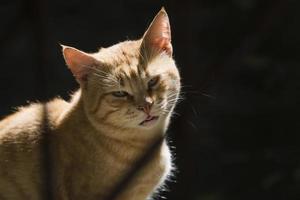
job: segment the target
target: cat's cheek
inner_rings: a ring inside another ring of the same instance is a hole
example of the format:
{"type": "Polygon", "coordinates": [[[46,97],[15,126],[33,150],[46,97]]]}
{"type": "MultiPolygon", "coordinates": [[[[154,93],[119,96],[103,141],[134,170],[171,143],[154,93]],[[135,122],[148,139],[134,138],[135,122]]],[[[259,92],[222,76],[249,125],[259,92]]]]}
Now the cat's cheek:
{"type": "Polygon", "coordinates": [[[127,102],[120,104],[119,103],[117,108],[115,107],[113,108],[117,110],[116,111],[109,115],[106,120],[111,122],[115,125],[117,126],[121,126],[125,127],[132,126],[136,120],[136,119],[138,116],[136,112],[134,112],[134,110],[130,108],[130,107],[127,102]]]}
{"type": "Polygon", "coordinates": [[[179,80],[175,79],[171,79],[170,82],[170,88],[179,88],[180,87],[180,83],[179,80]]]}

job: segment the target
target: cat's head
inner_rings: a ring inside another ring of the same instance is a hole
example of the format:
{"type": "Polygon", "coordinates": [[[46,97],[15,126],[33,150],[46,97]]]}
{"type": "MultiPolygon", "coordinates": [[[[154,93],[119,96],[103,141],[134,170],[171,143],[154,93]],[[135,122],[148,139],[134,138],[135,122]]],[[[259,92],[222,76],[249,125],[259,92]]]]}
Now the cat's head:
{"type": "Polygon", "coordinates": [[[163,8],[156,16],[146,32],[140,40],[122,42],[108,48],[102,48],[98,53],[86,53],[71,47],[63,46],[63,52],[66,63],[79,83],[80,83],[84,105],[88,118],[94,122],[105,124],[121,128],[152,128],[168,119],[177,101],[180,90],[180,77],[172,56],[171,33],[169,20],[166,12],[163,8]]]}

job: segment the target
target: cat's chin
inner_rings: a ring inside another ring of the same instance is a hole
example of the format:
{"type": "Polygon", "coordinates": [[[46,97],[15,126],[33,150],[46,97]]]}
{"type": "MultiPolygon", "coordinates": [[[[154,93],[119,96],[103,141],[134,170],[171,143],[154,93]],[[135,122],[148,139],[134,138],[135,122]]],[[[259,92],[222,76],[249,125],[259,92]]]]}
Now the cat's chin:
{"type": "Polygon", "coordinates": [[[157,124],[158,120],[159,120],[159,116],[150,116],[148,117],[139,124],[139,126],[147,128],[145,127],[151,127],[157,124]]]}

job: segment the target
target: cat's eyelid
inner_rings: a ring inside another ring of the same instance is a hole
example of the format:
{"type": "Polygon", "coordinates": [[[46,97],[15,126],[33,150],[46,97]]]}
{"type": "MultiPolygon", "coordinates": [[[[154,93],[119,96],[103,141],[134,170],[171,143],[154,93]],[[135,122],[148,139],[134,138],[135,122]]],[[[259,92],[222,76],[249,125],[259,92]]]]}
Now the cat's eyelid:
{"type": "Polygon", "coordinates": [[[149,79],[147,83],[148,87],[148,88],[152,88],[156,86],[158,83],[160,79],[160,76],[158,75],[156,76],[154,76],[150,79],[149,79]]]}
{"type": "Polygon", "coordinates": [[[112,87],[113,88],[109,88],[107,91],[107,93],[121,92],[125,92],[130,96],[132,96],[132,93],[130,91],[123,87],[112,87]]]}
{"type": "Polygon", "coordinates": [[[117,91],[112,91],[111,94],[116,97],[121,98],[123,98],[129,96],[131,95],[127,92],[123,90],[119,90],[117,91]]]}
{"type": "Polygon", "coordinates": [[[160,74],[156,74],[156,75],[149,76],[148,80],[146,81],[149,81],[153,79],[160,79],[161,77],[161,75],[160,74]]]}

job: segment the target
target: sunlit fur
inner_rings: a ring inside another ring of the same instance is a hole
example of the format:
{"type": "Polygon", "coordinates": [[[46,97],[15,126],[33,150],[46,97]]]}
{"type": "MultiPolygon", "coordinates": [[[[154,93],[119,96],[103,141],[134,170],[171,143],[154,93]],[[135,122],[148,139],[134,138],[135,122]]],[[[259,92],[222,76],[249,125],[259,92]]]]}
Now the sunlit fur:
{"type": "MultiPolygon", "coordinates": [[[[155,138],[164,136],[180,91],[180,77],[171,54],[172,49],[169,35],[165,38],[156,38],[162,35],[170,34],[168,18],[165,11],[161,10],[153,21],[154,29],[150,27],[142,39],[134,41],[126,41],[107,48],[102,48],[99,52],[92,54],[85,53],[70,47],[63,46],[64,57],[68,66],[80,84],[80,89],[76,91],[69,102],[57,98],[47,103],[33,103],[25,107],[21,107],[17,112],[3,119],[0,124],[0,199],[22,200],[26,199],[35,200],[44,199],[46,190],[53,195],[53,199],[62,200],[105,200],[112,190],[144,154],[155,138]],[[153,102],[150,115],[159,116],[158,121],[148,126],[141,125],[147,116],[143,111],[136,109],[146,100],[153,102]],[[125,91],[131,95],[127,97],[116,97],[111,94],[116,91],[125,91]],[[152,88],[148,88],[148,81],[154,77],[159,77],[157,84],[152,88]]],[[[171,155],[165,139],[154,153],[152,159],[142,167],[115,200],[145,200],[151,197],[158,188],[162,186],[172,169],[171,155]]]]}
{"type": "Polygon", "coordinates": [[[166,127],[170,114],[177,100],[180,87],[179,75],[173,59],[166,54],[162,54],[154,58],[149,60],[143,57],[140,52],[140,41],[126,41],[106,49],[101,49],[99,53],[93,55],[94,57],[101,61],[101,65],[92,67],[92,72],[88,79],[90,80],[82,91],[83,98],[85,99],[85,106],[89,119],[93,122],[95,126],[109,125],[125,129],[142,129],[145,127],[138,125],[146,118],[146,114],[136,109],[138,105],[142,103],[144,97],[150,98],[153,102],[152,115],[160,116],[158,126],[166,127]],[[119,90],[128,92],[131,96],[122,98],[114,97],[110,92],[119,90]],[[157,84],[154,88],[148,88],[147,84],[150,79],[157,76],[160,78],[157,84]]]}

